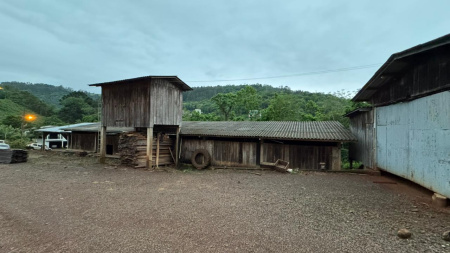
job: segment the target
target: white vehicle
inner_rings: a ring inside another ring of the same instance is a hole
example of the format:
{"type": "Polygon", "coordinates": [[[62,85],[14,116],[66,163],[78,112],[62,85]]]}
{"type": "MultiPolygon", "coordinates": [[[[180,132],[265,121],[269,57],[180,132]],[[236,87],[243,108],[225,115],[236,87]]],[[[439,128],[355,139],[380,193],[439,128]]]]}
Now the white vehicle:
{"type": "Polygon", "coordinates": [[[1,143],[5,144],[5,141],[4,140],[0,140],[0,144],[1,143]]]}
{"type": "Polygon", "coordinates": [[[0,143],[0,150],[9,150],[10,148],[10,146],[9,145],[4,143],[0,143]]]}
{"type": "MultiPolygon", "coordinates": [[[[42,148],[42,144],[34,143],[30,143],[32,144],[28,144],[26,148],[29,149],[41,150],[42,148]]],[[[52,149],[50,148],[46,145],[45,146],[45,150],[47,151],[52,149]]]]}

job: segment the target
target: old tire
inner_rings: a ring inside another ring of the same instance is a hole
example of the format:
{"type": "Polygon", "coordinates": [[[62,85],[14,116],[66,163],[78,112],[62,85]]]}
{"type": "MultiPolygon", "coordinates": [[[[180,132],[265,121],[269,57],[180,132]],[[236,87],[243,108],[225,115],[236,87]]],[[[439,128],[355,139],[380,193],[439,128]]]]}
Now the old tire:
{"type": "Polygon", "coordinates": [[[209,165],[211,161],[211,157],[208,151],[204,149],[198,149],[192,154],[191,158],[191,162],[193,166],[199,170],[203,169],[209,166],[209,165]],[[201,159],[201,156],[205,157],[203,158],[205,159],[201,159]],[[197,162],[197,160],[200,160],[200,162],[197,162]]]}

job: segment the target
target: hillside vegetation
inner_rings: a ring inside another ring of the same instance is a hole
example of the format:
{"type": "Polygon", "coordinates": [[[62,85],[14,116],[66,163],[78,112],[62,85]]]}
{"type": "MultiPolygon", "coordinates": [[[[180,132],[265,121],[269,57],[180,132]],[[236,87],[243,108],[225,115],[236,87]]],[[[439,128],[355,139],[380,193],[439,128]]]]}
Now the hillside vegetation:
{"type": "MultiPolygon", "coordinates": [[[[75,90],[61,86],[55,86],[47,84],[39,83],[34,83],[12,82],[2,82],[0,85],[2,87],[11,87],[23,91],[27,91],[46,103],[54,106],[59,109],[61,106],[59,102],[61,98],[69,94],[75,90]]],[[[101,96],[99,94],[89,93],[85,93],[94,100],[98,100],[101,96]]]]}
{"type": "Polygon", "coordinates": [[[256,84],[251,85],[235,85],[204,87],[195,87],[194,90],[184,93],[184,120],[254,120],[277,121],[320,121],[331,120],[338,121],[348,127],[348,119],[342,115],[355,106],[349,98],[351,96],[350,92],[340,91],[332,94],[314,93],[303,91],[293,91],[288,87],[274,87],[266,85],[256,84]],[[200,113],[195,109],[200,109],[200,113]]]}

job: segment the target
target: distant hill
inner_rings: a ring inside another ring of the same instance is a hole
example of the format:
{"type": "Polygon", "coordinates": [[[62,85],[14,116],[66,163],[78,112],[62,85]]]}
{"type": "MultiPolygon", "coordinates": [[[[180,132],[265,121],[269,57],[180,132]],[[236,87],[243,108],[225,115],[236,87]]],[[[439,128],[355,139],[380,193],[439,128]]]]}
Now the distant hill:
{"type": "MultiPolygon", "coordinates": [[[[32,94],[43,101],[58,108],[60,107],[59,100],[64,96],[68,94],[74,90],[60,86],[56,86],[47,84],[39,83],[34,83],[12,82],[2,82],[0,85],[1,87],[7,86],[15,88],[19,90],[26,91],[30,92],[32,94]]],[[[97,101],[101,95],[92,93],[87,93],[90,97],[97,101]]]]}

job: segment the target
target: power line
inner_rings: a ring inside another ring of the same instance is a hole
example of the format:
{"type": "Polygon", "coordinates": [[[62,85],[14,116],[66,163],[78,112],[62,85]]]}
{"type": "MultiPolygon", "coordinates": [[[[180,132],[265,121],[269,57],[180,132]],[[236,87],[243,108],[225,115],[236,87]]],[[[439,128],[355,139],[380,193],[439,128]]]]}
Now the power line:
{"type": "Polygon", "coordinates": [[[338,72],[350,71],[364,69],[376,67],[380,65],[382,63],[373,63],[375,64],[370,64],[351,67],[335,69],[323,70],[308,72],[301,73],[297,74],[285,75],[274,76],[264,77],[249,78],[235,79],[210,80],[188,81],[185,82],[198,82],[196,83],[205,82],[220,82],[229,81],[227,82],[234,81],[247,81],[252,80],[271,79],[289,77],[299,76],[316,75],[329,73],[338,72]]]}

